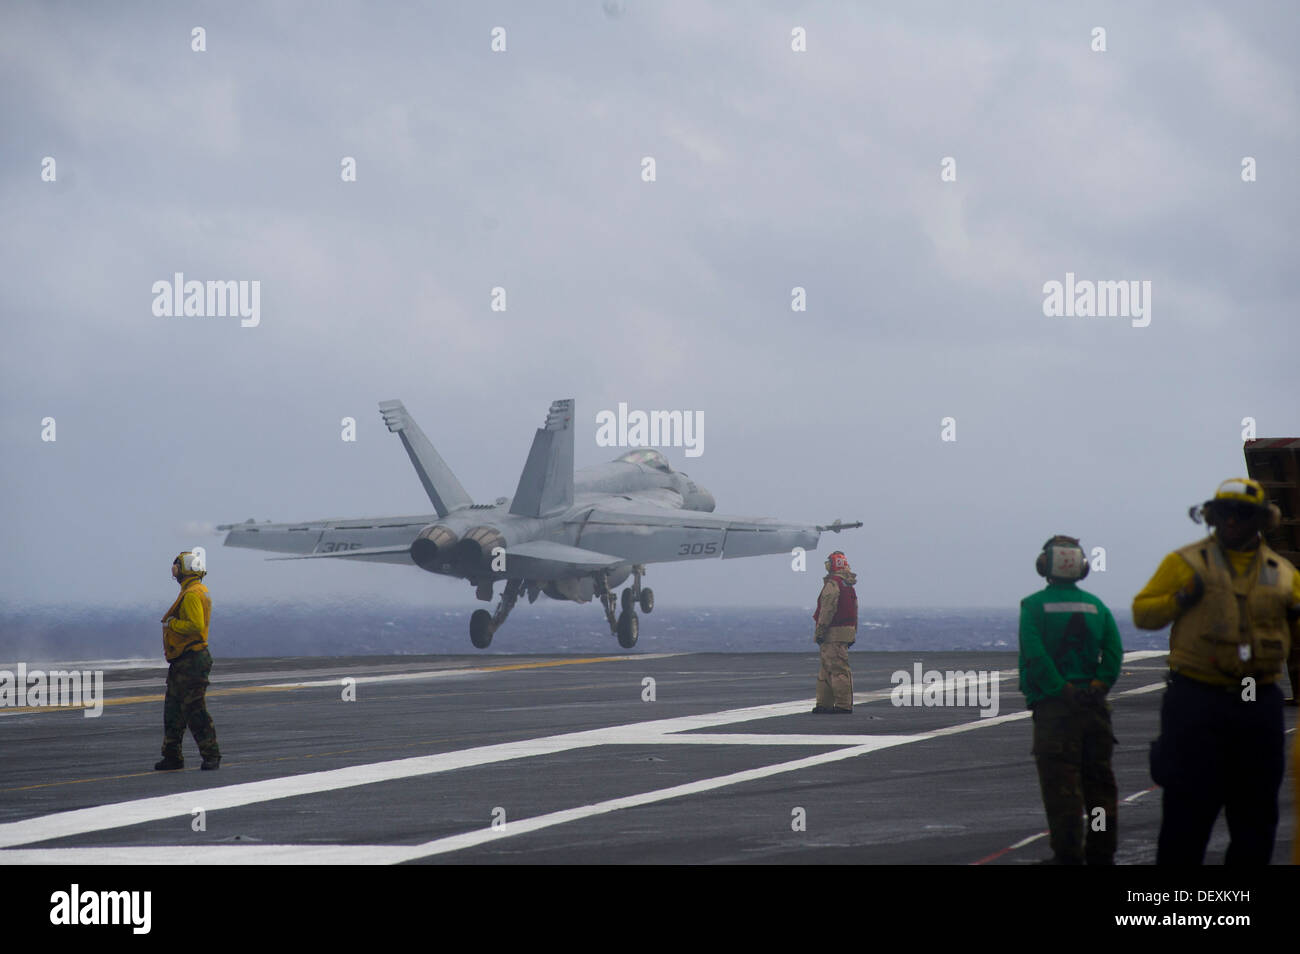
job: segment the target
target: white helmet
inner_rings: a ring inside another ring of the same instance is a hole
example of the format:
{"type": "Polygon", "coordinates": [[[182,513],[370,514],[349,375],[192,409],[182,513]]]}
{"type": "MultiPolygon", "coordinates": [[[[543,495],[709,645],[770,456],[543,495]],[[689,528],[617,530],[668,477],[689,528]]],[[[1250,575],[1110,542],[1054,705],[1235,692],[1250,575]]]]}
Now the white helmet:
{"type": "Polygon", "coordinates": [[[206,566],[202,552],[188,551],[182,551],[173,562],[174,570],[179,569],[173,575],[178,577],[191,576],[201,577],[206,575],[206,566]]]}

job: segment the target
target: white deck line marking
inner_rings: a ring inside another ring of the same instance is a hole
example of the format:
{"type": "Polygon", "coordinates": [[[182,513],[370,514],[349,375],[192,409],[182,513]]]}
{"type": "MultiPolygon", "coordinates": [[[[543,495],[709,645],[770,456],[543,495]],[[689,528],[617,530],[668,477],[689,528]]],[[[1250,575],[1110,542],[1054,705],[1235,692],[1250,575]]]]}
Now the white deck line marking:
{"type": "MultiPolygon", "coordinates": [[[[654,743],[668,734],[808,711],[806,700],[645,722],[485,746],[434,755],[380,762],[202,790],[206,810],[212,811],[279,799],[425,775],[596,745],[654,743]]],[[[55,838],[127,826],[190,814],[195,793],[185,792],[52,814],[0,825],[0,849],[55,838]]]]}
{"type": "Polygon", "coordinates": [[[249,846],[246,854],[243,846],[134,848],[30,849],[22,851],[0,851],[0,858],[7,863],[165,864],[176,861],[206,864],[285,863],[392,864],[451,852],[585,818],[690,795],[851,758],[869,752],[920,740],[918,736],[884,736],[875,738],[872,744],[843,748],[805,758],[573,808],[507,823],[504,829],[484,828],[415,845],[307,846],[249,846]]]}
{"type": "MultiPolygon", "coordinates": [[[[486,746],[426,756],[380,762],[202,790],[205,810],[213,811],[279,799],[425,775],[592,746],[642,744],[661,742],[664,735],[808,711],[806,700],[644,722],[486,746]]],[[[46,815],[0,825],[0,849],[62,837],[128,826],[190,814],[196,794],[191,791],[46,815]]],[[[919,740],[922,736],[877,737],[919,740]]],[[[869,752],[876,744],[854,747],[869,752]]]]}
{"type": "Polygon", "coordinates": [[[209,811],[435,773],[529,756],[555,753],[600,742],[580,739],[584,733],[507,743],[435,755],[375,763],[136,800],[63,812],[0,825],[0,848],[144,823],[189,814],[196,798],[201,798],[209,811]]]}
{"type": "Polygon", "coordinates": [[[990,718],[984,718],[971,722],[959,724],[929,731],[925,734],[930,737],[940,737],[972,730],[984,726],[1002,724],[1032,717],[1032,710],[1024,710],[990,718]]]}
{"type": "MultiPolygon", "coordinates": [[[[984,860],[987,861],[1021,848],[1039,839],[1050,835],[1047,830],[1023,839],[984,860]]],[[[1155,788],[1149,788],[1135,793],[1122,799],[1123,803],[1130,804],[1142,797],[1156,790],[1155,788]]],[[[1086,822],[1089,816],[1085,812],[1083,818],[1086,822]]]]}
{"type": "Polygon", "coordinates": [[[1123,799],[1123,803],[1132,803],[1155,790],[1154,788],[1148,788],[1150,789],[1141,790],[1123,799]]]}
{"type": "Polygon", "coordinates": [[[1029,836],[1010,846],[1007,850],[1015,850],[1024,847],[1041,838],[1045,837],[1049,832],[1041,832],[1037,834],[1029,836]]]}
{"type": "Polygon", "coordinates": [[[0,850],[0,859],[7,865],[35,864],[48,865],[163,865],[172,866],[195,865],[266,865],[281,864],[304,865],[395,864],[405,860],[401,846],[391,846],[226,844],[198,846],[131,846],[0,850]]]}
{"type": "Polygon", "coordinates": [[[919,740],[914,736],[879,737],[874,744],[850,747],[778,764],[747,770],[631,796],[627,796],[508,823],[505,830],[484,829],[438,839],[411,847],[403,860],[412,860],[464,849],[506,837],[529,833],[553,826],[597,815],[698,793],[855,757],[862,754],[919,740]]]}
{"type": "MultiPolygon", "coordinates": [[[[667,735],[807,711],[807,699],[598,729],[480,747],[429,756],[387,761],[202,790],[207,811],[393,780],[598,745],[682,742],[667,735]]],[[[867,736],[872,741],[798,760],[573,809],[508,824],[510,835],[597,814],[737,783],[862,754],[882,748],[920,741],[1031,717],[1027,710],[907,736],[867,736]]],[[[196,792],[186,792],[88,808],[0,824],[0,849],[73,835],[112,829],[190,814],[196,792]]],[[[416,846],[455,845],[426,853],[440,853],[480,843],[482,833],[472,832],[416,846]]],[[[386,853],[393,846],[352,846],[386,853]]],[[[489,839],[503,837],[507,832],[487,828],[489,839]]],[[[12,857],[12,853],[0,850],[0,857],[12,857]]],[[[328,846],[303,846],[304,850],[328,846]]],[[[221,846],[242,850],[245,846],[221,846]]]]}
{"type": "MultiPolygon", "coordinates": [[[[894,688],[875,690],[854,694],[854,705],[891,699],[898,686],[894,688]]],[[[1122,655],[1122,663],[1129,663],[1150,658],[1168,656],[1167,650],[1144,650],[1127,652],[1122,655]]],[[[1000,670],[999,683],[1019,678],[1019,669],[1000,670]]],[[[902,690],[904,694],[920,695],[924,687],[913,685],[902,690]]],[[[1165,683],[1161,683],[1136,690],[1127,690],[1127,692],[1147,692],[1162,688],[1165,683]]],[[[955,681],[944,680],[944,690],[955,681]]],[[[910,675],[914,671],[910,668],[902,669],[910,675]]],[[[959,670],[942,670],[946,672],[959,670]]],[[[1114,693],[1119,695],[1124,693],[1114,693]]]]}
{"type": "Polygon", "coordinates": [[[872,745],[880,738],[898,738],[902,736],[893,734],[869,735],[763,734],[721,733],[672,733],[657,737],[653,740],[655,744],[688,744],[781,746],[785,745],[808,746],[855,746],[872,745]]]}

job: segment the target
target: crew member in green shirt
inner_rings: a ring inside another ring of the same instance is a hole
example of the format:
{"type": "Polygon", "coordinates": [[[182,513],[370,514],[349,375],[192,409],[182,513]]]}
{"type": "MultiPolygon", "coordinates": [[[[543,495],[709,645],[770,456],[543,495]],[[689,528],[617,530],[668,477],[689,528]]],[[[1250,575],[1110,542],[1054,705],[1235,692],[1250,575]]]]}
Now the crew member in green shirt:
{"type": "Polygon", "coordinates": [[[1036,561],[1037,572],[1048,580],[1045,588],[1021,601],[1019,633],[1020,688],[1033,712],[1033,747],[1054,855],[1049,864],[1113,864],[1117,840],[1117,787],[1111,764],[1114,739],[1106,694],[1118,677],[1123,649],[1115,620],[1103,601],[1075,585],[1090,569],[1085,554],[1076,537],[1056,536],[1046,542],[1036,561]],[[1083,815],[1087,816],[1085,843],[1083,815]]]}

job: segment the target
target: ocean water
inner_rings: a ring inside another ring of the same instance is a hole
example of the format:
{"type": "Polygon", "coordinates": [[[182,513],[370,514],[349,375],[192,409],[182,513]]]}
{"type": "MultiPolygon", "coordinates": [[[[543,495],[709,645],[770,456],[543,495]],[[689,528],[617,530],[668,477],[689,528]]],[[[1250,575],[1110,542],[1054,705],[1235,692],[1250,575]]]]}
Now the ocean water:
{"type": "MultiPolygon", "coordinates": [[[[242,657],[345,655],[608,653],[621,651],[596,605],[518,605],[487,651],[475,650],[469,641],[468,616],[474,607],[430,608],[342,603],[215,607],[209,634],[213,656],[242,657]]],[[[0,662],[36,662],[161,657],[160,608],[85,609],[53,608],[0,609],[0,662]]],[[[639,652],[810,652],[814,650],[810,610],[799,608],[666,608],[640,615],[639,652]]],[[[863,609],[855,651],[1016,651],[1019,609],[863,609]]],[[[1140,631],[1122,611],[1116,618],[1125,650],[1167,649],[1168,633],[1140,631]]]]}

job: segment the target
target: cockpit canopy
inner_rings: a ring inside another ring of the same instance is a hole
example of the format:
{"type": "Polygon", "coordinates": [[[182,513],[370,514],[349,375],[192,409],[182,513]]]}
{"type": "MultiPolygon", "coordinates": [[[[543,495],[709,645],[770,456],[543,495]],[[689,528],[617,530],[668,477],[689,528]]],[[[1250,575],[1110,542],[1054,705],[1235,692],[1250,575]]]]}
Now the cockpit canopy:
{"type": "Polygon", "coordinates": [[[658,450],[651,448],[637,448],[617,458],[616,461],[644,465],[665,473],[673,473],[672,469],[664,455],[658,450]]]}

